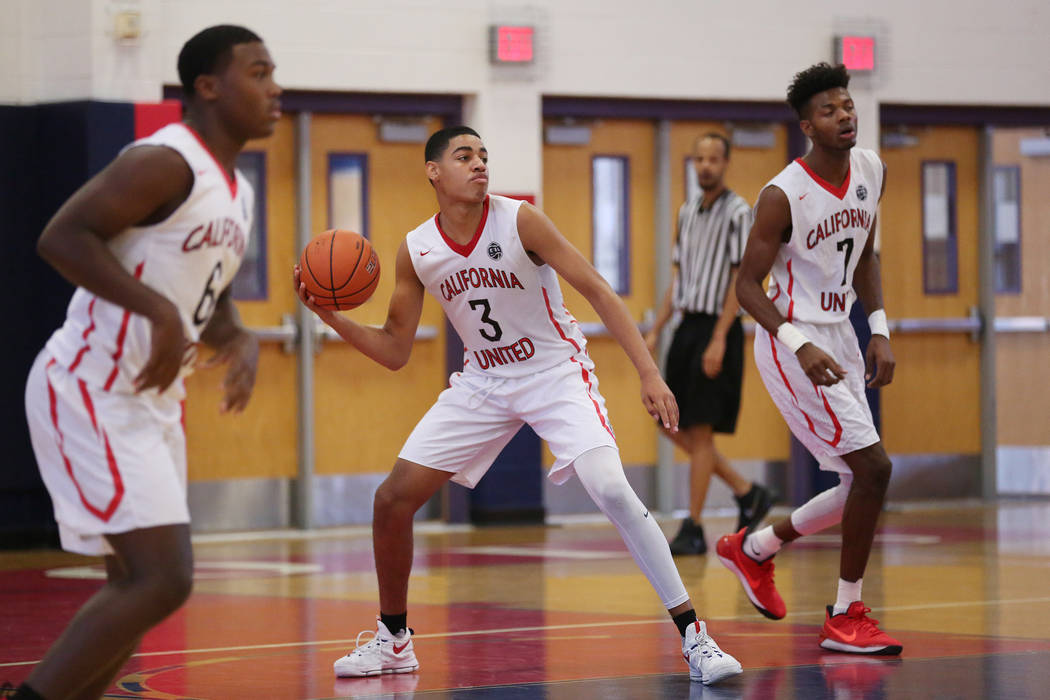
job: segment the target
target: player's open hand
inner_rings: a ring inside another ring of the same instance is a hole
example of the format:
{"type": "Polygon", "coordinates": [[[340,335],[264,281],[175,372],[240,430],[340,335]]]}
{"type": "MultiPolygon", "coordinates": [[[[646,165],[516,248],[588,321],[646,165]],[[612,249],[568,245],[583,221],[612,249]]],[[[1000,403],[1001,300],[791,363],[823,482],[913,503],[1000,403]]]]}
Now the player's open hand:
{"type": "Polygon", "coordinates": [[[160,306],[156,314],[151,317],[151,344],[149,357],[145,365],[134,381],[135,389],[138,393],[155,387],[162,392],[168,388],[178,376],[188,344],[178,310],[172,303],[168,302],[160,306]]]}
{"type": "Polygon", "coordinates": [[[702,356],[702,368],[705,375],[709,378],[713,379],[718,376],[722,369],[726,345],[725,339],[714,334],[710,340],[702,356]]]}
{"type": "Polygon", "coordinates": [[[301,268],[299,264],[293,265],[293,279],[294,289],[299,299],[305,306],[316,314],[323,321],[327,323],[336,315],[336,312],[317,306],[315,298],[306,290],[306,286],[301,279],[301,268]]]}
{"type": "Polygon", "coordinates": [[[796,355],[802,368],[815,385],[831,386],[837,383],[845,377],[847,373],[831,356],[809,341],[797,351],[796,355]]]}
{"type": "Polygon", "coordinates": [[[679,410],[675,397],[658,372],[642,376],[641,381],[641,387],[642,401],[645,408],[650,415],[660,421],[664,428],[672,432],[678,432],[679,410]]]}
{"type": "Polygon", "coordinates": [[[894,355],[890,347],[889,339],[879,334],[873,334],[866,350],[866,368],[865,379],[868,380],[867,388],[875,388],[885,386],[892,382],[896,363],[894,355]]]}
{"type": "Polygon", "coordinates": [[[257,337],[249,331],[243,329],[200,366],[208,368],[224,364],[228,366],[222,384],[223,398],[220,404],[220,413],[239,413],[243,411],[249,400],[253,390],[257,375],[259,346],[257,337]]]}

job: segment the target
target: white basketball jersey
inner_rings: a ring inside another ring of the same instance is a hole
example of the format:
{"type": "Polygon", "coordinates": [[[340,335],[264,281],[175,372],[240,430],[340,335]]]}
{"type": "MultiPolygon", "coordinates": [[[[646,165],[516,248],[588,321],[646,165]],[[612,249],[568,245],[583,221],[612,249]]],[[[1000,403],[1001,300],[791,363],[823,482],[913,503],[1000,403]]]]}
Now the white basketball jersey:
{"type": "Polygon", "coordinates": [[[882,190],[884,172],[881,158],[871,150],[853,148],[850,157],[850,168],[841,186],[833,187],[809,169],[801,159],[796,159],[767,184],[776,186],[784,192],[790,204],[792,229],[789,241],[781,245],[771,270],[769,297],[787,321],[798,320],[813,323],[834,323],[847,319],[856,295],[852,285],[854,272],[872,228],[882,190]]]}
{"type": "Polygon", "coordinates": [[[490,194],[485,200],[482,218],[472,240],[465,245],[459,245],[445,235],[436,216],[428,220],[407,235],[406,241],[416,273],[427,290],[437,298],[464,344],[464,372],[479,372],[502,377],[521,377],[552,367],[586,350],[586,341],[575,320],[564,305],[556,272],[548,265],[536,266],[523,247],[517,231],[517,216],[521,201],[490,194]]]}
{"type": "MultiPolygon", "coordinates": [[[[252,187],[239,171],[232,182],[196,133],[182,123],[173,124],[127,146],[158,145],[173,149],[183,157],[195,176],[189,196],[166,220],[154,225],[129,228],[106,243],[126,270],[148,286],[173,302],[180,312],[187,340],[196,345],[213,312],[220,293],[231,283],[247,247],[254,202],[252,187]]],[[[90,386],[108,391],[134,392],[133,381],[148,360],[151,346],[151,322],[78,287],[69,305],[65,324],[50,337],[46,347],[56,361],[90,386]]],[[[192,372],[195,349],[188,350],[180,377],[165,393],[167,398],[181,399],[185,392],[181,378],[192,372]]]]}

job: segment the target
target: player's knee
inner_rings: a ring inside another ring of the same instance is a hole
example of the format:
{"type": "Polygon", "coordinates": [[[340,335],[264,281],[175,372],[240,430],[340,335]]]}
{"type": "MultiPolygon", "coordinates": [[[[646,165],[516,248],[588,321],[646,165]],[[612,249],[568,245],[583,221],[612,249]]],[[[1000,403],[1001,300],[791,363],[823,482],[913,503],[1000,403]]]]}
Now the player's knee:
{"type": "Polygon", "coordinates": [[[892,471],[892,464],[885,452],[878,452],[870,455],[854,472],[854,477],[858,486],[885,491],[889,483],[892,471]]]}
{"type": "Polygon", "coordinates": [[[187,601],[191,594],[193,586],[193,572],[192,563],[174,564],[159,570],[141,580],[133,581],[132,585],[138,585],[145,589],[147,594],[154,617],[159,621],[178,609],[187,601]]]}
{"type": "Polygon", "coordinates": [[[182,606],[189,598],[193,589],[193,577],[192,566],[188,567],[180,567],[177,571],[173,573],[168,582],[166,589],[166,598],[173,611],[182,606]]]}
{"type": "Polygon", "coordinates": [[[418,504],[415,503],[410,494],[403,493],[388,480],[383,482],[376,490],[373,501],[373,520],[382,522],[387,519],[406,515],[410,518],[418,508],[418,504]]]}
{"type": "Polygon", "coordinates": [[[602,484],[595,492],[594,496],[597,503],[604,513],[614,521],[619,522],[635,513],[640,516],[642,512],[641,508],[631,506],[640,505],[636,495],[625,480],[602,484]]]}
{"type": "Polygon", "coordinates": [[[384,481],[377,489],[374,495],[373,504],[373,513],[375,518],[383,518],[389,515],[397,501],[395,490],[384,481]]]}

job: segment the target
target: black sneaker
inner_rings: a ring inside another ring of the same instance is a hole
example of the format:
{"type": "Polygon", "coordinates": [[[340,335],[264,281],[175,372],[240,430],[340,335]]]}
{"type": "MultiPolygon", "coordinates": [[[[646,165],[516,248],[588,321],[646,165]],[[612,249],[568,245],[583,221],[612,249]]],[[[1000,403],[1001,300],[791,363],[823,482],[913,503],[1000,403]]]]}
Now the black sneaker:
{"type": "Polygon", "coordinates": [[[681,528],[675,537],[669,543],[671,554],[676,555],[698,555],[707,553],[707,547],[702,526],[688,517],[682,521],[681,528]]]}
{"type": "Polygon", "coordinates": [[[778,500],[778,496],[773,492],[758,484],[753,484],[749,492],[742,497],[734,497],[738,505],[739,513],[736,531],[746,528],[747,533],[752,532],[768,513],[774,503],[778,500]]]}

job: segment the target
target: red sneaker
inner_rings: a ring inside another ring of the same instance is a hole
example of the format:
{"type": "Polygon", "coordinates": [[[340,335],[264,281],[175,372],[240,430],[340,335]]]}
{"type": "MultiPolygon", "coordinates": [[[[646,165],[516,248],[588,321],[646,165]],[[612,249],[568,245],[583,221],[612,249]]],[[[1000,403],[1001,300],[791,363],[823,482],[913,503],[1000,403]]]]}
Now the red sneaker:
{"type": "Polygon", "coordinates": [[[740,581],[750,601],[761,614],[770,619],[782,619],[786,613],[786,606],[774,584],[774,565],[771,557],[760,564],[744,553],[743,548],[744,539],[747,534],[746,529],[742,529],[735,534],[722,536],[717,543],[716,550],[720,560],[740,581]]]}
{"type": "Polygon", "coordinates": [[[845,613],[833,614],[833,606],[827,606],[826,618],[820,638],[820,646],[825,649],[858,654],[883,655],[899,655],[902,651],[902,644],[878,628],[878,621],[866,615],[872,610],[859,601],[854,601],[845,613]]]}

